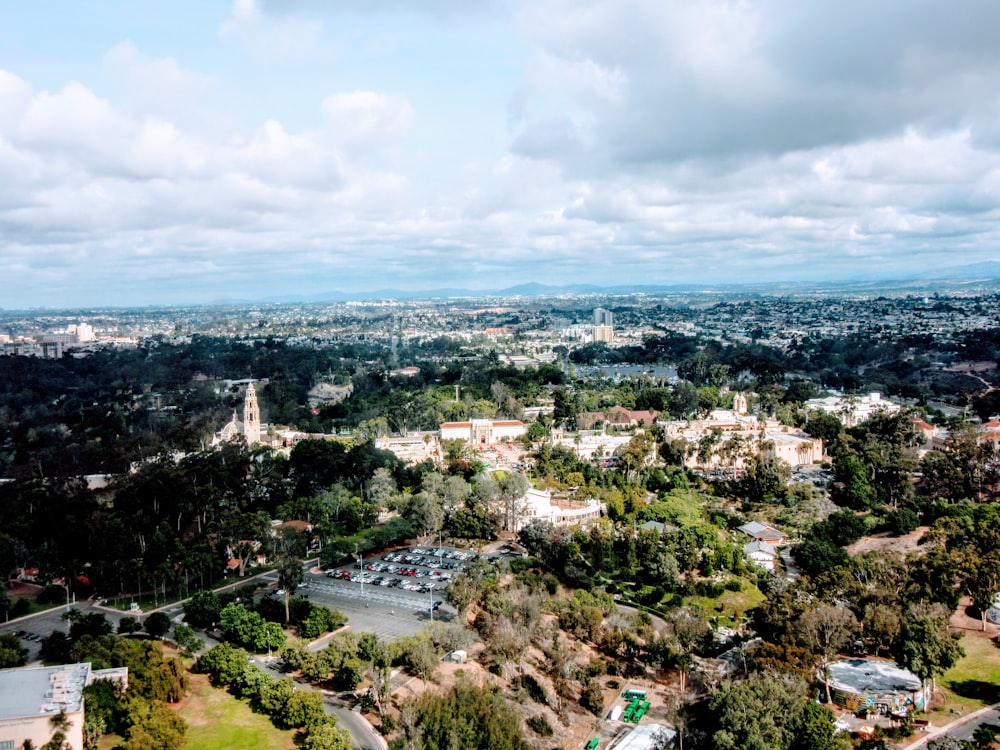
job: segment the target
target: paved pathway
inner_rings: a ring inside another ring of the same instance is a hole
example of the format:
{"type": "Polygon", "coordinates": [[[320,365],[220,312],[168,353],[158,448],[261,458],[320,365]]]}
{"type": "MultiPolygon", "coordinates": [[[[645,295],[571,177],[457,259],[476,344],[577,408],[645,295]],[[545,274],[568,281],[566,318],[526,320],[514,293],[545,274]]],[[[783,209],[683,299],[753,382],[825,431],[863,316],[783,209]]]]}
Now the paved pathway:
{"type": "Polygon", "coordinates": [[[910,744],[905,746],[909,750],[928,747],[934,740],[946,736],[961,740],[971,740],[974,732],[980,726],[988,724],[1000,727],[1000,704],[978,710],[945,726],[931,728],[920,737],[910,744]]]}

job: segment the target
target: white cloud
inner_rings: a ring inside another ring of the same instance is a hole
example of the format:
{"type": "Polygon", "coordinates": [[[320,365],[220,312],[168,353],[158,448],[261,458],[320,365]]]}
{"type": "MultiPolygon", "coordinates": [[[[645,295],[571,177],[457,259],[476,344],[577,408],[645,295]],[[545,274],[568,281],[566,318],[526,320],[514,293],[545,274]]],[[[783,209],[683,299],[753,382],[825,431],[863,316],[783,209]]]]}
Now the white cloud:
{"type": "Polygon", "coordinates": [[[212,84],[207,77],[194,71],[184,69],[175,58],[153,58],[142,53],[132,41],[124,41],[111,48],[104,56],[103,67],[110,80],[117,86],[123,98],[134,103],[134,107],[137,111],[175,118],[202,101],[212,89],[212,84]]]}
{"type": "Polygon", "coordinates": [[[404,97],[380,94],[372,91],[355,91],[330,95],[322,101],[322,110],[328,120],[332,136],[336,142],[353,147],[376,149],[388,145],[394,145],[405,139],[410,133],[414,118],[414,111],[409,101],[404,97]]]}
{"type": "Polygon", "coordinates": [[[220,25],[219,34],[223,40],[236,40],[250,57],[265,62],[284,62],[300,60],[311,56],[318,47],[323,28],[322,21],[294,16],[282,16],[265,14],[256,0],[235,0],[229,17],[220,25]]]}
{"type": "Polygon", "coordinates": [[[1000,51],[981,30],[1000,22],[1000,7],[985,0],[969,2],[960,13],[929,0],[869,4],[826,1],[799,3],[788,0],[712,0],[694,4],[678,0],[595,0],[583,4],[564,0],[543,0],[524,12],[520,25],[538,51],[515,100],[526,121],[515,146],[536,158],[547,157],[534,130],[549,131],[551,99],[569,98],[569,107],[587,111],[594,134],[586,149],[553,151],[552,157],[573,170],[617,169],[637,164],[800,150],[887,136],[913,126],[945,131],[971,124],[973,132],[996,129],[988,119],[998,99],[993,82],[1000,73],[1000,51]],[[572,85],[572,72],[586,66],[612,71],[627,84],[616,98],[601,98],[572,85]]]}
{"type": "Polygon", "coordinates": [[[189,55],[154,57],[145,50],[163,48],[131,34],[104,55],[101,80],[64,78],[47,91],[42,74],[0,72],[0,266],[24,279],[23,290],[49,288],[60,301],[74,288],[145,290],[153,277],[185,279],[184,287],[244,296],[309,288],[486,285],[485,279],[601,282],[743,279],[847,274],[862,266],[891,268],[916,251],[943,264],[956,248],[986,258],[1000,239],[1000,96],[995,91],[1000,52],[988,34],[1000,12],[977,0],[961,18],[929,0],[871,4],[769,0],[546,0],[516,4],[516,22],[533,50],[518,86],[500,89],[486,78],[510,82],[509,68],[524,57],[492,47],[475,63],[476,81],[465,80],[470,34],[484,18],[451,11],[449,1],[415,12],[399,0],[365,5],[238,0],[218,35],[279,66],[196,69],[189,55]],[[360,17],[388,22],[338,31],[338,69],[314,64],[324,27],[312,14],[347,24],[360,17]],[[429,34],[436,40],[433,55],[397,66],[429,34]],[[257,114],[240,122],[232,104],[253,97],[257,114]],[[383,30],[398,46],[375,50],[367,42],[383,30]],[[477,125],[453,143],[441,135],[466,127],[466,117],[477,125]]]}

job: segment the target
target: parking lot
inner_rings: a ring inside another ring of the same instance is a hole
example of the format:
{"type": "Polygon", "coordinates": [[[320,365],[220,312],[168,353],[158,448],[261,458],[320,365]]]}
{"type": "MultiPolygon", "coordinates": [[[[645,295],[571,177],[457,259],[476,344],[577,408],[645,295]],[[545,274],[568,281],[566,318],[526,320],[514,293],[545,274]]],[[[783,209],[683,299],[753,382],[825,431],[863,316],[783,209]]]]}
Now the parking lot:
{"type": "Polygon", "coordinates": [[[306,586],[296,593],[317,603],[338,608],[349,618],[348,623],[353,630],[374,632],[383,638],[390,639],[415,632],[430,620],[451,620],[457,613],[446,603],[445,590],[449,582],[479,556],[475,552],[436,546],[404,549],[363,557],[358,561],[325,570],[314,569],[306,575],[306,586]]]}
{"type": "Polygon", "coordinates": [[[393,603],[408,609],[436,609],[443,604],[443,593],[449,582],[479,556],[474,552],[443,547],[427,548],[418,547],[390,552],[367,558],[362,557],[354,563],[326,570],[320,580],[315,575],[310,577],[309,587],[314,590],[326,590],[375,601],[393,603]]]}
{"type": "Polygon", "coordinates": [[[396,589],[407,592],[428,593],[434,590],[442,590],[454,576],[466,570],[467,565],[478,557],[474,552],[440,547],[434,548],[418,548],[387,553],[376,559],[362,559],[352,565],[327,570],[325,576],[335,581],[357,583],[360,591],[362,586],[396,589]]]}

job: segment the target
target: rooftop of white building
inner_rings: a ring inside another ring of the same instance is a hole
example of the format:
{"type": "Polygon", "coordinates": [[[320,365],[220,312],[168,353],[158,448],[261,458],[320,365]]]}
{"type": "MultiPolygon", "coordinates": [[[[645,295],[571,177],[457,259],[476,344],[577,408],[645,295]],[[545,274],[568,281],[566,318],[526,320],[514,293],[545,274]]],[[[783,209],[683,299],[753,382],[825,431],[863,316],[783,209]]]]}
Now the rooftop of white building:
{"type": "Polygon", "coordinates": [[[25,667],[0,670],[0,720],[37,717],[57,714],[61,710],[71,713],[81,711],[83,707],[83,690],[91,677],[91,666],[88,662],[50,667],[25,667]]]}

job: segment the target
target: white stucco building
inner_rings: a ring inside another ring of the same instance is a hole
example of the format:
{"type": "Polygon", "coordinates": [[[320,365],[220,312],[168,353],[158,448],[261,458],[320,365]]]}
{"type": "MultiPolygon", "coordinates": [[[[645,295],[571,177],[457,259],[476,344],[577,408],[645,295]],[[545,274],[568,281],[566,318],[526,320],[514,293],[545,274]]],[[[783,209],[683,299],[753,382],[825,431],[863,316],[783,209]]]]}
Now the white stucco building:
{"type": "Polygon", "coordinates": [[[100,679],[120,680],[127,687],[127,668],[92,671],[90,662],[49,667],[24,667],[0,670],[0,749],[14,748],[20,750],[28,740],[34,747],[40,748],[50,741],[55,731],[51,720],[62,711],[67,719],[65,746],[73,750],[83,750],[84,699],[82,689],[100,679]]]}
{"type": "Polygon", "coordinates": [[[596,500],[580,501],[553,501],[551,491],[532,489],[528,490],[524,498],[518,525],[514,531],[518,531],[529,522],[536,519],[550,522],[556,527],[582,525],[601,518],[604,508],[603,504],[596,500]]]}
{"type": "Polygon", "coordinates": [[[440,440],[462,439],[474,446],[487,446],[499,443],[509,442],[526,433],[526,425],[518,420],[473,419],[465,422],[448,422],[440,424],[440,440]]]}
{"type": "Polygon", "coordinates": [[[836,395],[808,400],[804,405],[807,410],[816,410],[837,416],[846,427],[853,427],[865,421],[877,413],[895,414],[900,411],[900,406],[890,401],[883,400],[880,393],[874,392],[859,396],[850,396],[836,395]]]}
{"type": "Polygon", "coordinates": [[[685,421],[674,421],[663,423],[665,437],[669,440],[683,440],[687,445],[685,464],[688,468],[714,469],[719,468],[742,470],[751,457],[758,455],[766,459],[780,458],[792,467],[806,466],[821,462],[826,459],[822,440],[772,419],[767,420],[730,410],[715,410],[705,419],[685,421]]]}

